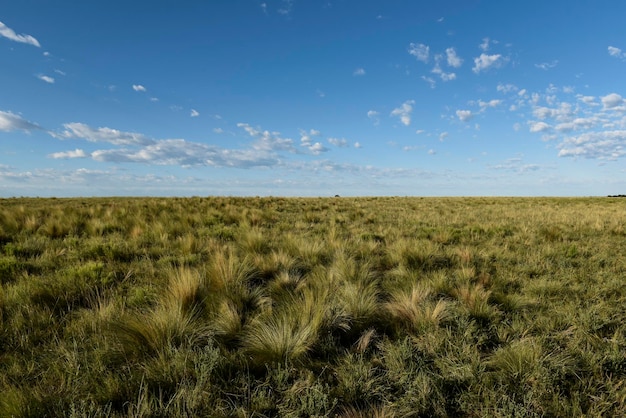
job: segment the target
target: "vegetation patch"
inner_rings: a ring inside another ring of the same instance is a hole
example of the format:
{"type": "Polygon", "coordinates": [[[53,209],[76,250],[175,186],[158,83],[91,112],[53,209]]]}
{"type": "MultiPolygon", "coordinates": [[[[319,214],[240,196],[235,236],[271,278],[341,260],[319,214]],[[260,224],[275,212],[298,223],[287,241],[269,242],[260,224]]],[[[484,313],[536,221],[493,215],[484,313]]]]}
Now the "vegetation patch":
{"type": "Polygon", "coordinates": [[[481,198],[213,198],[3,199],[0,205],[0,416],[143,417],[147,416],[276,417],[391,417],[626,416],[626,211],[621,199],[481,198]]]}

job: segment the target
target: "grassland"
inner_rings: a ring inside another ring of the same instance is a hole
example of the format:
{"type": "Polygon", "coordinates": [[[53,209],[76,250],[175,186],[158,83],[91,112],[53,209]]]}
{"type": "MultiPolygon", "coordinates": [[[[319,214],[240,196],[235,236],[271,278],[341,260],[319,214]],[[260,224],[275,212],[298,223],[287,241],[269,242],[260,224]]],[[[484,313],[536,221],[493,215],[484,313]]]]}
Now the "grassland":
{"type": "Polygon", "coordinates": [[[258,417],[287,416],[402,417],[406,416],[521,417],[626,416],[626,200],[604,198],[572,199],[530,198],[355,198],[303,199],[262,198],[0,199],[0,416],[139,417],[258,417]]]}

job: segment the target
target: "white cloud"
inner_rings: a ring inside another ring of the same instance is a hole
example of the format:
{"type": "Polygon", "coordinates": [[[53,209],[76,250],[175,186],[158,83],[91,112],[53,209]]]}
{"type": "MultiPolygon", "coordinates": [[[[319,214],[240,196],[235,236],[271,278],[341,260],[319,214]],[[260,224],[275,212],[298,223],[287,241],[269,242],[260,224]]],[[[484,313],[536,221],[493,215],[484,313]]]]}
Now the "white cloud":
{"type": "Polygon", "coordinates": [[[537,164],[524,164],[522,158],[510,158],[499,164],[494,165],[490,165],[489,168],[497,170],[502,170],[515,172],[520,173],[524,173],[530,171],[536,171],[542,168],[537,164]]]}
{"type": "Polygon", "coordinates": [[[54,84],[55,83],[55,79],[52,77],[45,75],[39,75],[36,77],[43,81],[50,84],[54,84]]]}
{"type": "Polygon", "coordinates": [[[65,129],[61,134],[52,136],[62,139],[78,138],[93,142],[105,142],[117,145],[150,145],[156,143],[154,140],[142,134],[129,132],[125,132],[105,127],[95,129],[85,124],[79,123],[68,123],[63,125],[65,129]]]}
{"type": "Polygon", "coordinates": [[[198,117],[200,115],[198,111],[194,109],[191,109],[190,116],[193,117],[198,117]]]}
{"type": "Polygon", "coordinates": [[[429,46],[419,43],[420,44],[415,43],[411,43],[408,50],[409,54],[414,56],[420,61],[427,63],[429,59],[429,53],[430,49],[429,46]]]}
{"type": "Polygon", "coordinates": [[[362,76],[366,74],[366,73],[365,69],[361,68],[357,68],[353,73],[354,76],[362,76]]]}
{"type": "Polygon", "coordinates": [[[320,136],[321,132],[317,130],[313,129],[309,131],[301,130],[300,133],[301,137],[300,142],[301,140],[301,146],[310,147],[313,141],[312,137],[320,136]]]}
{"type": "Polygon", "coordinates": [[[333,145],[339,147],[347,147],[348,145],[348,141],[344,138],[334,138],[330,137],[332,138],[328,138],[328,142],[333,145]]]}
{"type": "Polygon", "coordinates": [[[437,55],[435,59],[435,66],[432,70],[431,72],[440,76],[440,78],[444,81],[450,81],[456,79],[456,74],[454,73],[447,73],[442,70],[440,65],[441,55],[437,55]]]}
{"type": "Polygon", "coordinates": [[[142,85],[137,85],[133,84],[132,87],[134,91],[142,92],[146,92],[148,90],[142,85]]]}
{"type": "Polygon", "coordinates": [[[434,79],[430,77],[422,76],[421,78],[429,84],[431,88],[435,88],[436,84],[435,80],[434,79]]]}
{"type": "Polygon", "coordinates": [[[471,111],[472,110],[458,110],[457,109],[456,114],[460,121],[466,122],[470,120],[474,116],[471,111]]]}
{"type": "Polygon", "coordinates": [[[86,158],[88,155],[81,149],[75,149],[77,150],[63,152],[59,152],[53,153],[48,155],[48,157],[55,159],[63,159],[82,158],[86,158]]]}
{"type": "Polygon", "coordinates": [[[362,144],[359,142],[355,142],[354,145],[354,147],[358,149],[362,148],[362,144]]]}
{"type": "Polygon", "coordinates": [[[554,68],[558,65],[558,60],[554,60],[550,62],[539,63],[541,64],[535,64],[535,67],[544,70],[548,70],[554,68]]]}
{"type": "Polygon", "coordinates": [[[579,95],[578,98],[580,101],[588,105],[592,106],[596,106],[599,104],[594,100],[597,99],[593,96],[587,96],[579,95]]]}
{"type": "Polygon", "coordinates": [[[479,46],[480,49],[485,52],[488,50],[489,50],[490,44],[490,38],[486,37],[482,39],[484,40],[483,41],[479,46]]]}
{"type": "Polygon", "coordinates": [[[320,142],[317,142],[307,148],[315,155],[318,155],[323,152],[327,152],[328,150],[327,148],[323,146],[320,142]]]}
{"type": "Polygon", "coordinates": [[[477,74],[481,72],[481,71],[485,71],[493,67],[497,68],[501,66],[504,62],[504,58],[500,54],[488,55],[483,53],[478,57],[474,59],[475,66],[472,68],[473,72],[477,74]]]}
{"type": "Polygon", "coordinates": [[[558,157],[579,157],[604,160],[615,160],[626,156],[626,130],[612,130],[614,131],[592,132],[584,133],[578,136],[566,138],[559,146],[559,150],[558,157]]]}
{"type": "Polygon", "coordinates": [[[369,110],[367,113],[367,117],[371,120],[372,120],[374,125],[379,125],[380,121],[380,117],[379,119],[380,113],[377,111],[373,110],[369,110]]]}
{"type": "Polygon", "coordinates": [[[457,68],[461,67],[463,61],[456,53],[455,49],[453,48],[448,48],[446,49],[447,61],[448,65],[452,67],[457,68]]]}
{"type": "Polygon", "coordinates": [[[396,108],[391,112],[391,116],[395,116],[399,117],[401,121],[405,126],[409,126],[411,122],[411,115],[413,108],[414,100],[408,100],[403,103],[400,107],[396,108]]]}
{"type": "Polygon", "coordinates": [[[34,123],[28,121],[24,119],[20,116],[11,112],[7,111],[0,111],[0,131],[8,132],[16,130],[20,130],[28,132],[32,130],[41,130],[41,127],[34,123]]]}
{"type": "Polygon", "coordinates": [[[614,57],[622,59],[626,59],[626,53],[625,53],[619,48],[611,46],[610,47],[609,45],[608,50],[609,55],[614,57]]]}
{"type": "Polygon", "coordinates": [[[499,83],[497,87],[497,90],[498,92],[507,93],[519,90],[518,87],[512,84],[503,84],[499,83]]]}
{"type": "Polygon", "coordinates": [[[570,122],[566,122],[558,124],[555,129],[560,132],[566,132],[584,129],[590,129],[599,123],[599,119],[595,117],[589,117],[587,118],[575,118],[570,122]]]}
{"type": "Polygon", "coordinates": [[[238,123],[237,126],[245,130],[248,134],[257,140],[251,145],[254,149],[262,151],[271,152],[279,150],[283,150],[291,152],[295,152],[295,150],[292,139],[286,138],[282,138],[279,132],[262,131],[260,128],[254,128],[246,123],[238,123]]]}
{"type": "Polygon", "coordinates": [[[480,108],[480,112],[484,112],[487,108],[492,108],[496,107],[502,103],[502,101],[498,99],[493,99],[491,100],[486,102],[481,100],[477,101],[480,108]]]}
{"type": "Polygon", "coordinates": [[[449,133],[447,132],[442,132],[439,136],[439,141],[443,142],[449,135],[449,133]]]}
{"type": "Polygon", "coordinates": [[[285,16],[289,16],[291,13],[293,9],[293,0],[283,0],[283,7],[280,8],[276,11],[280,14],[285,16]]]}
{"type": "Polygon", "coordinates": [[[552,128],[550,125],[544,122],[538,121],[540,122],[534,121],[529,122],[530,129],[529,127],[529,129],[531,133],[544,132],[552,128]]]}
{"type": "Polygon", "coordinates": [[[624,99],[618,94],[614,93],[612,93],[606,96],[602,97],[601,96],[601,100],[605,109],[611,109],[621,105],[624,103],[624,99]]]}
{"type": "Polygon", "coordinates": [[[225,132],[224,131],[222,128],[215,128],[214,127],[213,132],[217,134],[221,134],[225,132]]]}
{"type": "Polygon", "coordinates": [[[40,48],[40,44],[37,39],[30,35],[22,34],[20,35],[16,34],[14,30],[8,27],[2,22],[0,20],[0,36],[4,37],[10,40],[21,43],[29,44],[40,48]]]}
{"type": "Polygon", "coordinates": [[[429,149],[428,152],[429,155],[436,155],[436,151],[433,149],[429,149]]]}
{"type": "Polygon", "coordinates": [[[66,73],[64,71],[57,69],[55,69],[54,72],[60,75],[65,76],[66,76],[66,73]]]}

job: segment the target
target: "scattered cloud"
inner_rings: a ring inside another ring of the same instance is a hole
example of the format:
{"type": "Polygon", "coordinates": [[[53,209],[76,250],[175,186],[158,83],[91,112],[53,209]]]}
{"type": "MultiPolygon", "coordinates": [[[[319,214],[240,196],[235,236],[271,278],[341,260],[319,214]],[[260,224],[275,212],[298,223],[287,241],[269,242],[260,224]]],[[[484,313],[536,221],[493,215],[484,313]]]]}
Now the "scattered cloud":
{"type": "Polygon", "coordinates": [[[499,164],[487,166],[490,168],[496,170],[501,170],[514,172],[519,173],[525,173],[531,171],[536,171],[541,169],[541,166],[537,164],[525,164],[522,158],[516,157],[518,158],[510,158],[499,164]]]}
{"type": "Polygon", "coordinates": [[[353,73],[354,76],[362,76],[366,74],[366,73],[365,69],[361,68],[357,68],[353,73]]]}
{"type": "Polygon", "coordinates": [[[567,137],[559,146],[559,150],[558,157],[579,157],[606,160],[614,160],[626,156],[626,130],[611,130],[613,131],[591,132],[584,133],[578,136],[567,137]]]}
{"type": "Polygon", "coordinates": [[[619,48],[611,46],[608,47],[608,52],[610,56],[615,57],[621,59],[626,59],[626,53],[625,53],[619,48]]]}
{"type": "Polygon", "coordinates": [[[37,78],[45,82],[50,84],[54,84],[55,83],[55,79],[52,77],[45,75],[37,75],[37,78]]]}
{"type": "Polygon", "coordinates": [[[54,134],[55,137],[61,139],[74,139],[72,138],[84,139],[90,142],[104,142],[116,145],[122,145],[126,146],[133,145],[151,145],[155,143],[154,140],[142,134],[129,132],[125,132],[105,127],[94,128],[82,123],[68,123],[63,125],[65,129],[61,134],[54,134]]]}
{"type": "Polygon", "coordinates": [[[294,0],[282,0],[282,7],[277,10],[278,13],[285,16],[289,16],[293,9],[294,0]]]}
{"type": "Polygon", "coordinates": [[[544,70],[548,70],[556,67],[557,66],[559,61],[558,60],[554,60],[550,62],[539,63],[541,64],[535,64],[535,67],[544,70]]]}
{"type": "Polygon", "coordinates": [[[311,146],[313,141],[313,137],[317,137],[321,135],[320,131],[313,129],[312,129],[307,132],[306,130],[301,130],[300,133],[301,139],[300,137],[301,146],[309,147],[311,146]]]}
{"type": "Polygon", "coordinates": [[[134,91],[141,92],[146,92],[147,90],[144,86],[139,84],[140,85],[133,84],[132,87],[134,91]]]}
{"type": "Polygon", "coordinates": [[[430,49],[427,45],[419,43],[420,44],[414,43],[410,43],[408,50],[409,54],[415,56],[417,60],[427,63],[429,60],[429,53],[430,49]]]}
{"type": "Polygon", "coordinates": [[[0,131],[8,132],[17,130],[21,130],[26,132],[30,132],[32,130],[41,130],[42,128],[38,125],[34,123],[30,122],[26,120],[20,116],[9,111],[0,111],[0,131]]]}
{"type": "Polygon", "coordinates": [[[544,132],[552,128],[551,127],[550,125],[544,122],[540,121],[532,121],[530,122],[529,123],[529,131],[532,133],[544,132]]]}
{"type": "Polygon", "coordinates": [[[354,148],[360,149],[361,147],[362,149],[362,144],[359,142],[355,142],[354,144],[354,148]]]}
{"type": "Polygon", "coordinates": [[[414,100],[408,100],[403,103],[400,107],[396,108],[391,112],[391,116],[395,116],[400,118],[400,120],[405,126],[409,126],[411,122],[411,115],[413,108],[414,100]]]}
{"type": "Polygon", "coordinates": [[[611,93],[606,96],[602,97],[601,96],[601,101],[605,109],[612,109],[624,104],[624,100],[620,95],[615,93],[611,93]]]}
{"type": "Polygon", "coordinates": [[[463,122],[466,122],[470,120],[474,116],[471,111],[472,110],[457,110],[456,113],[457,117],[463,122]]]}
{"type": "Polygon", "coordinates": [[[453,73],[447,73],[442,70],[440,65],[440,61],[444,58],[440,55],[436,55],[435,60],[435,67],[433,68],[431,72],[440,76],[440,78],[444,81],[448,81],[455,80],[456,78],[456,74],[452,72],[453,73]]]}
{"type": "Polygon", "coordinates": [[[490,39],[489,37],[485,37],[484,39],[483,37],[483,41],[479,46],[480,49],[485,52],[489,50],[490,46],[490,39]]]}
{"type": "Polygon", "coordinates": [[[493,67],[498,68],[502,66],[505,61],[501,54],[488,55],[484,53],[478,57],[474,59],[475,66],[472,69],[472,71],[477,74],[481,72],[481,71],[485,71],[493,67]]]}
{"type": "Polygon", "coordinates": [[[214,127],[213,132],[217,134],[221,134],[225,132],[224,131],[222,128],[215,128],[214,127]]]}
{"type": "Polygon", "coordinates": [[[380,122],[380,118],[379,120],[380,113],[374,110],[369,110],[367,113],[367,117],[374,122],[374,125],[378,125],[380,122]]]}
{"type": "Polygon", "coordinates": [[[454,48],[451,47],[446,49],[447,61],[448,65],[452,67],[457,68],[461,67],[463,60],[457,54],[454,48]]]}
{"type": "Polygon", "coordinates": [[[263,12],[263,13],[267,15],[267,4],[265,3],[261,3],[260,5],[261,9],[263,12]]]}
{"type": "Polygon", "coordinates": [[[333,145],[337,147],[347,147],[348,145],[348,141],[344,138],[334,138],[330,137],[332,138],[328,138],[328,142],[333,145]]]}
{"type": "Polygon", "coordinates": [[[37,39],[30,35],[24,34],[18,34],[12,29],[8,27],[2,22],[0,20],[0,36],[4,37],[8,39],[16,42],[23,43],[35,46],[40,48],[40,44],[37,39]]]}
{"type": "Polygon", "coordinates": [[[499,83],[497,87],[497,91],[503,93],[508,93],[516,91],[520,90],[519,89],[518,87],[512,84],[503,84],[499,83]]]}
{"type": "Polygon", "coordinates": [[[447,132],[442,132],[439,136],[439,141],[442,142],[449,136],[449,133],[447,132]]]}
{"type": "Polygon", "coordinates": [[[198,117],[200,115],[198,111],[194,109],[191,109],[190,116],[193,117],[198,117]]]}
{"type": "Polygon", "coordinates": [[[429,84],[431,88],[435,88],[436,84],[436,82],[433,78],[425,76],[420,77],[429,84]]]}
{"type": "Polygon", "coordinates": [[[77,150],[63,152],[59,152],[53,153],[48,155],[48,157],[55,159],[65,159],[82,158],[86,158],[88,155],[81,149],[75,149],[77,150]]]}

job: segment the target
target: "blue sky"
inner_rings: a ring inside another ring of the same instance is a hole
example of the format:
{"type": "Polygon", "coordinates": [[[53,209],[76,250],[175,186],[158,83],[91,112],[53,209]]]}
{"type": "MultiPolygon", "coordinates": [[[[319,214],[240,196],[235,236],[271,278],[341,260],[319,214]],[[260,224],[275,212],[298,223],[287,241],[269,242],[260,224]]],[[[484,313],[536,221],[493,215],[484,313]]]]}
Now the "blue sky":
{"type": "Polygon", "coordinates": [[[626,2],[563,0],[514,2],[490,0],[388,1],[346,0],[118,1],[97,2],[22,0],[5,2],[0,12],[0,196],[188,195],[307,196],[411,195],[426,196],[467,195],[578,196],[626,193],[626,28],[626,2]]]}

